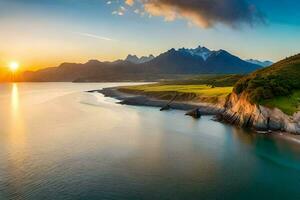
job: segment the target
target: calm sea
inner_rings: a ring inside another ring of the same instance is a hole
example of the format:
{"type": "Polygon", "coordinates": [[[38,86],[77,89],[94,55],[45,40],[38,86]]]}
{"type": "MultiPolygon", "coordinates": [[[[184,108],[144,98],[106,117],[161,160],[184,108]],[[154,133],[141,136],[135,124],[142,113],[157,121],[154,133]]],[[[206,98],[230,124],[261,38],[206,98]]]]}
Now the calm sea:
{"type": "Polygon", "coordinates": [[[300,199],[300,145],[276,138],[256,134],[213,121],[210,116],[197,120],[187,117],[180,111],[159,112],[157,108],[118,105],[115,100],[104,97],[100,94],[90,94],[83,91],[113,86],[120,84],[25,83],[0,85],[0,199],[25,200],[133,200],[220,199],[300,199]]]}

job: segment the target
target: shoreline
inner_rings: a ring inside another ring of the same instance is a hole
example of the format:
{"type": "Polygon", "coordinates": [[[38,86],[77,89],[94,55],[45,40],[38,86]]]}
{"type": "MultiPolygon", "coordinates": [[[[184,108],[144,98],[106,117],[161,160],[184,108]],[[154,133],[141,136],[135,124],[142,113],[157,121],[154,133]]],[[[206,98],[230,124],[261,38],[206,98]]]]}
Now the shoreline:
{"type": "MultiPolygon", "coordinates": [[[[89,91],[87,92],[97,92],[103,94],[104,96],[114,98],[120,101],[119,104],[127,105],[140,106],[147,106],[161,108],[165,106],[165,105],[169,103],[169,100],[163,100],[155,98],[140,94],[132,94],[119,91],[117,87],[112,87],[114,88],[105,88],[101,90],[97,90],[89,91]]],[[[216,115],[221,113],[225,111],[223,107],[212,104],[206,103],[200,103],[189,101],[178,101],[174,100],[170,105],[171,109],[187,111],[190,111],[195,109],[199,109],[201,115],[216,115]]]]}
{"type": "MultiPolygon", "coordinates": [[[[166,105],[169,101],[165,100],[161,100],[139,94],[132,94],[119,91],[117,86],[110,88],[105,88],[98,90],[86,91],[91,93],[93,92],[97,92],[102,94],[106,97],[114,98],[120,101],[119,104],[125,105],[138,106],[146,106],[160,108],[166,105]]],[[[171,109],[187,111],[192,110],[198,108],[202,115],[217,115],[224,112],[225,108],[213,104],[205,103],[200,103],[185,101],[174,101],[171,105],[171,109]]],[[[253,131],[254,134],[264,134],[264,135],[278,138],[283,139],[289,142],[300,144],[300,135],[296,135],[291,133],[285,132],[275,131],[271,133],[260,133],[254,130],[253,131]]],[[[225,123],[227,122],[218,121],[221,123],[225,123]]]]}

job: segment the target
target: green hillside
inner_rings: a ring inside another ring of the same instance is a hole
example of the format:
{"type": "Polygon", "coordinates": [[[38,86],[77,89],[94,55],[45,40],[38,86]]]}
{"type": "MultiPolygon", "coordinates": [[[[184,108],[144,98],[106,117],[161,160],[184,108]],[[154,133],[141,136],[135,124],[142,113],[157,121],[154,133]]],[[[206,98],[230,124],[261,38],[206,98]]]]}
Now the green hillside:
{"type": "Polygon", "coordinates": [[[292,114],[298,110],[300,105],[300,54],[287,58],[271,66],[257,71],[241,79],[235,86],[234,91],[238,94],[245,92],[248,94],[249,100],[253,103],[258,103],[266,106],[279,108],[288,114],[292,114]]]}

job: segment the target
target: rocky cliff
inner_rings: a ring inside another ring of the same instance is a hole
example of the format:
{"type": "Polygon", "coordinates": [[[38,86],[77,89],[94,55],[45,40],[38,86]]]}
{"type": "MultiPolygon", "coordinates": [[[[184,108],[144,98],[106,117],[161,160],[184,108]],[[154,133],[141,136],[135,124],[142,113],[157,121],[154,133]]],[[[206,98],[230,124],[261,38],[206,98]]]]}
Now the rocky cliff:
{"type": "Polygon", "coordinates": [[[296,134],[300,134],[300,112],[295,113],[293,116],[289,116],[284,113],[280,110],[276,108],[272,109],[260,105],[252,104],[247,100],[247,93],[242,93],[240,96],[233,92],[229,95],[224,107],[225,107],[225,111],[220,115],[220,120],[226,121],[232,124],[241,126],[246,127],[252,127],[257,130],[266,131],[270,130],[273,131],[284,131],[296,134]]]}

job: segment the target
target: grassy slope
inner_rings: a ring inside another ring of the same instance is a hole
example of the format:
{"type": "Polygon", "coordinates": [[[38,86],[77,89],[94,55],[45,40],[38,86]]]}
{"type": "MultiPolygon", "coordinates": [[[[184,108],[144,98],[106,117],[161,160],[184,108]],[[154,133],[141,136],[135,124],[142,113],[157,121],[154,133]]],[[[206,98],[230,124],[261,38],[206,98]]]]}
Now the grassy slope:
{"type": "Polygon", "coordinates": [[[291,115],[296,112],[300,110],[300,90],[296,91],[294,91],[291,95],[287,96],[282,96],[271,99],[261,101],[261,104],[265,105],[269,107],[275,108],[275,107],[280,109],[284,112],[289,115],[291,115]]]}
{"type": "Polygon", "coordinates": [[[224,101],[226,96],[232,92],[233,86],[236,81],[240,78],[240,76],[232,75],[205,75],[196,77],[192,79],[180,80],[155,84],[134,86],[125,87],[121,87],[120,90],[127,92],[135,93],[144,94],[156,97],[162,99],[171,99],[174,95],[178,95],[177,100],[190,101],[195,101],[200,100],[205,102],[216,103],[222,101],[224,101]],[[223,87],[217,87],[214,85],[222,86],[223,87]]]}
{"type": "Polygon", "coordinates": [[[235,86],[234,91],[239,94],[245,92],[248,94],[250,102],[257,103],[270,107],[276,107],[280,109],[286,113],[290,115],[294,113],[299,110],[300,84],[300,54],[286,59],[279,62],[275,64],[270,67],[259,70],[241,79],[235,86]]]}

